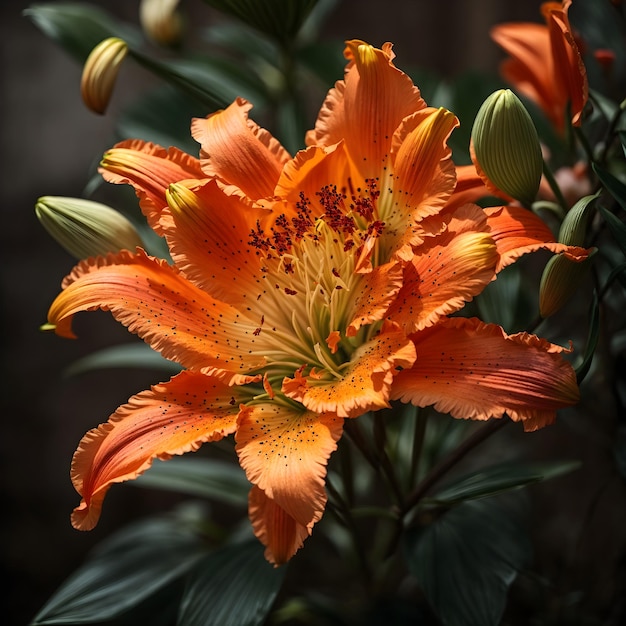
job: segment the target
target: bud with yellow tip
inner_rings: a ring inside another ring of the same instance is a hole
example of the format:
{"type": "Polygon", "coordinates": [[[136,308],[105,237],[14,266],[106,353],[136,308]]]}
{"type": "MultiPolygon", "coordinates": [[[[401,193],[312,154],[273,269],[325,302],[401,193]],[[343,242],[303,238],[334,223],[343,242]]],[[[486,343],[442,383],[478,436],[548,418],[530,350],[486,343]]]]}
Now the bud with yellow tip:
{"type": "Polygon", "coordinates": [[[78,259],[101,255],[126,249],[133,250],[138,246],[143,246],[143,242],[133,224],[119,212],[104,204],[80,198],[49,196],[42,196],[36,203],[35,212],[41,223],[51,236],[67,251],[78,259]]]}
{"type": "Polygon", "coordinates": [[[140,6],[140,22],[145,33],[155,42],[161,45],[171,46],[177,44],[181,39],[183,22],[180,13],[176,10],[179,0],[142,0],[140,6]]]}
{"type": "MultiPolygon", "coordinates": [[[[200,214],[203,210],[201,202],[196,193],[184,184],[184,180],[170,184],[165,193],[166,200],[174,218],[183,214],[200,214]]],[[[194,185],[199,181],[191,180],[194,185]]]]}
{"type": "Polygon", "coordinates": [[[100,42],[91,52],[84,66],[81,81],[81,95],[86,106],[95,113],[103,114],[107,108],[119,71],[120,66],[128,52],[128,45],[121,38],[111,37],[100,42]]]}
{"type": "Polygon", "coordinates": [[[500,89],[489,96],[482,104],[476,116],[471,134],[474,156],[477,166],[491,183],[498,189],[521,202],[526,206],[530,206],[537,194],[542,175],[543,162],[538,134],[529,114],[519,98],[510,89],[500,89]]]}

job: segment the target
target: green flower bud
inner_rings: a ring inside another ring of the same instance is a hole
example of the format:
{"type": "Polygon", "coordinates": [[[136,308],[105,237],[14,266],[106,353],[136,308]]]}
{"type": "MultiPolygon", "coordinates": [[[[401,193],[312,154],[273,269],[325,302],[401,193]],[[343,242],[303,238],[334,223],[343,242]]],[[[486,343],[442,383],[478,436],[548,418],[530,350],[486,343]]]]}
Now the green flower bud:
{"type": "Polygon", "coordinates": [[[91,52],[84,66],[81,81],[81,93],[83,101],[88,108],[97,114],[103,114],[107,107],[118,75],[120,66],[128,51],[128,45],[121,38],[111,37],[100,42],[91,52]]]}
{"type": "Polygon", "coordinates": [[[96,202],[79,198],[44,196],[37,201],[35,208],[36,215],[46,230],[67,252],[80,259],[119,251],[123,249],[133,250],[138,246],[144,245],[137,231],[130,221],[120,213],[109,206],[96,202]]]}
{"type": "Polygon", "coordinates": [[[538,134],[529,114],[518,97],[508,89],[502,89],[493,93],[484,101],[477,114],[472,130],[472,143],[476,162],[484,174],[494,186],[508,195],[521,201],[525,206],[529,206],[535,198],[541,181],[543,163],[538,134]]]}
{"type": "Polygon", "coordinates": [[[539,306],[541,317],[546,318],[552,315],[560,309],[576,291],[588,269],[597,250],[593,248],[585,260],[578,262],[572,261],[562,254],[554,256],[549,260],[544,269],[540,283],[539,298],[539,306]]]}
{"type": "Polygon", "coordinates": [[[587,224],[592,213],[598,194],[584,196],[568,211],[561,225],[559,232],[558,241],[568,245],[579,246],[583,246],[587,229],[587,224]]]}

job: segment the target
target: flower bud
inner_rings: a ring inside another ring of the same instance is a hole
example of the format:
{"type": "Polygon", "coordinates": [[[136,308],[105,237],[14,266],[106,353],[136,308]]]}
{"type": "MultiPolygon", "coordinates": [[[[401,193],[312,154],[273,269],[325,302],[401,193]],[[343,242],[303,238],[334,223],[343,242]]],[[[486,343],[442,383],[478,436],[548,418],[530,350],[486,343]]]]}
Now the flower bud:
{"type": "Polygon", "coordinates": [[[549,260],[544,269],[540,283],[539,296],[539,304],[540,314],[543,318],[547,318],[559,310],[576,291],[589,267],[593,257],[598,250],[592,247],[587,258],[579,262],[573,261],[562,254],[555,255],[549,260]]]}
{"type": "Polygon", "coordinates": [[[111,37],[100,42],[91,52],[84,66],[81,81],[81,95],[86,106],[95,113],[103,114],[107,108],[116,80],[120,66],[128,51],[128,45],[122,39],[111,37]]]}
{"type": "Polygon", "coordinates": [[[123,249],[133,250],[138,246],[144,245],[137,231],[130,221],[119,212],[104,204],[80,198],[44,196],[37,201],[35,211],[41,223],[51,236],[69,253],[80,259],[119,251],[123,249]]]}
{"type": "Polygon", "coordinates": [[[180,0],[142,0],[140,6],[140,21],[143,29],[150,39],[160,45],[171,46],[177,44],[180,40],[182,33],[182,19],[180,13],[175,10],[180,0]]]}
{"type": "Polygon", "coordinates": [[[472,130],[472,145],[476,163],[488,180],[500,190],[528,206],[536,197],[541,179],[543,163],[538,135],[529,113],[516,95],[508,89],[502,89],[493,93],[484,101],[477,114],[472,130]]]}
{"type": "Polygon", "coordinates": [[[558,241],[565,244],[575,246],[583,246],[587,229],[587,224],[598,196],[598,194],[585,196],[573,205],[566,215],[561,225],[559,232],[558,241]]]}

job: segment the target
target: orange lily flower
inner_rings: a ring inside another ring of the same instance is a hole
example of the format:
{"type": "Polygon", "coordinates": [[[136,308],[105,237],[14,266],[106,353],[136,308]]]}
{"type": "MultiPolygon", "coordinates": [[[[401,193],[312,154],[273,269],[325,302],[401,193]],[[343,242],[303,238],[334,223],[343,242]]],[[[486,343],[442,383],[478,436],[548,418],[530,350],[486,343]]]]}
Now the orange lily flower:
{"type": "Polygon", "coordinates": [[[563,0],[563,2],[545,2],[540,6],[546,25],[531,23],[508,23],[495,26],[491,32],[492,39],[510,55],[501,65],[501,72],[504,78],[520,92],[539,106],[559,133],[563,133],[568,111],[571,116],[571,123],[576,126],[580,125],[582,112],[588,98],[588,87],[586,70],[568,19],[568,11],[572,0],[563,0]]]}
{"type": "MultiPolygon", "coordinates": [[[[542,248],[583,258],[587,252],[555,243],[548,228],[532,213],[508,206],[487,210],[455,199],[456,172],[446,140],[459,122],[449,110],[428,108],[410,79],[394,66],[391,43],[379,49],[354,39],[346,44],[346,75],[328,94],[305,148],[292,158],[274,137],[247,118],[251,105],[240,98],[224,110],[192,122],[192,133],[201,145],[200,159],[137,140],[120,143],[103,156],[101,172],[108,181],[133,185],[150,226],[167,240],[173,263],[150,257],[141,249],[85,260],[64,280],[64,289],[50,307],[49,320],[60,336],[72,337],[71,320],[79,311],[105,309],[165,357],[185,367],[179,375],[136,396],[83,438],[73,459],[72,480],[82,499],[71,519],[77,529],[91,529],[97,522],[105,495],[111,485],[138,477],[156,458],[166,459],[234,433],[239,460],[251,484],[248,515],[271,563],[282,564],[292,557],[324,513],[326,464],[342,433],[344,420],[389,406],[394,398],[421,406],[433,405],[458,417],[484,420],[508,415],[530,431],[553,421],[557,409],[577,402],[579,394],[573,369],[561,354],[565,349],[526,333],[507,335],[501,328],[473,319],[450,318],[495,278],[498,271],[523,253],[542,248]]],[[[470,179],[464,193],[480,184],[470,179]]]]}

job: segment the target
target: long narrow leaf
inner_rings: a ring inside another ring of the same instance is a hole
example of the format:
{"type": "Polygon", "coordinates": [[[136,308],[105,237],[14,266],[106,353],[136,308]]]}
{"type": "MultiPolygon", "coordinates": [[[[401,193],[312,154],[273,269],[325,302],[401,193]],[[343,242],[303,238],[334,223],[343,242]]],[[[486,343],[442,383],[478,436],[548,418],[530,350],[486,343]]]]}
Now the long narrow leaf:
{"type": "Polygon", "coordinates": [[[141,39],[141,35],[137,28],[119,22],[112,15],[100,8],[82,3],[50,3],[32,5],[23,12],[43,33],[58,44],[79,62],[84,63],[92,49],[100,42],[106,38],[114,36],[122,38],[130,44],[137,44],[141,39]]]}
{"type": "Polygon", "coordinates": [[[529,559],[530,545],[524,530],[519,526],[517,518],[491,499],[465,502],[446,513],[423,530],[408,532],[405,543],[407,564],[417,579],[430,605],[445,626],[497,626],[500,622],[506,603],[508,590],[516,575],[529,559]]]}
{"type": "Polygon", "coordinates": [[[451,503],[488,496],[552,478],[574,470],[580,466],[579,461],[560,461],[553,462],[518,464],[508,463],[491,466],[461,477],[434,494],[432,500],[439,503],[451,503]]]}
{"type": "Polygon", "coordinates": [[[85,624],[105,621],[117,617],[165,587],[186,573],[206,551],[197,535],[177,518],[173,517],[141,522],[122,530],[100,546],[96,553],[64,583],[36,616],[31,625],[72,624],[85,624]]]}
{"type": "Polygon", "coordinates": [[[228,546],[211,554],[202,560],[195,569],[181,604],[178,626],[258,626],[264,623],[281,586],[286,572],[286,567],[274,568],[263,558],[263,548],[256,538],[248,541],[228,546]]]}
{"type": "Polygon", "coordinates": [[[136,479],[132,484],[139,487],[146,487],[173,491],[206,498],[240,506],[246,506],[250,484],[247,480],[243,471],[238,465],[210,459],[191,457],[175,457],[166,462],[156,461],[148,471],[136,479]]]}

